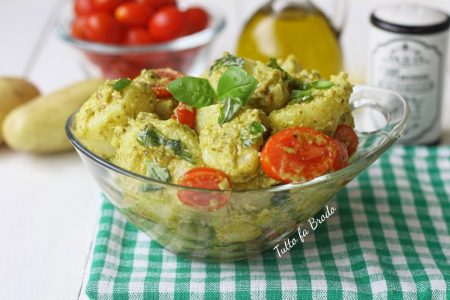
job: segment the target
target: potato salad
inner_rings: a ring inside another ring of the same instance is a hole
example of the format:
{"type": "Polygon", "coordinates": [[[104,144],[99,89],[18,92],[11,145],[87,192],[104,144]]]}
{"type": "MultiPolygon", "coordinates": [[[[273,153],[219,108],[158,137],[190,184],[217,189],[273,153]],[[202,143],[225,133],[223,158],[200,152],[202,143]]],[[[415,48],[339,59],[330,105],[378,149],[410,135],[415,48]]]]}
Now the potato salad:
{"type": "MultiPolygon", "coordinates": [[[[358,145],[349,103],[352,86],[344,72],[324,79],[316,71],[302,69],[293,55],[283,60],[271,59],[266,63],[224,53],[201,77],[187,76],[171,69],[143,70],[139,76],[133,79],[126,78],[106,81],[80,109],[75,118],[75,135],[87,148],[98,156],[122,168],[155,180],[184,186],[215,190],[250,190],[266,188],[284,183],[303,182],[345,167],[358,145]]],[[[194,191],[182,191],[177,195],[181,203],[209,211],[217,210],[227,204],[226,196],[208,198],[194,191]]]]}

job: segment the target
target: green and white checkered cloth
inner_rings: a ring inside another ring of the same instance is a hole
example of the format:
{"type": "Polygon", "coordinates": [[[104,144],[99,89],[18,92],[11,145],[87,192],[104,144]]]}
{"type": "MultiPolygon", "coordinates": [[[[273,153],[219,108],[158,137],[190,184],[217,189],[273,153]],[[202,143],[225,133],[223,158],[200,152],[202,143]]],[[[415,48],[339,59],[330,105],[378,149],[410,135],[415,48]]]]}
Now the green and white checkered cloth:
{"type": "Polygon", "coordinates": [[[104,201],[86,292],[89,297],[97,299],[145,298],[178,299],[254,299],[337,298],[354,299],[358,298],[395,299],[450,299],[450,147],[427,148],[423,147],[399,147],[392,149],[365,172],[346,186],[329,205],[336,208],[334,215],[308,235],[304,243],[298,244],[281,258],[271,250],[249,260],[219,264],[194,261],[175,255],[161,247],[126,221],[108,202],[104,201]]]}

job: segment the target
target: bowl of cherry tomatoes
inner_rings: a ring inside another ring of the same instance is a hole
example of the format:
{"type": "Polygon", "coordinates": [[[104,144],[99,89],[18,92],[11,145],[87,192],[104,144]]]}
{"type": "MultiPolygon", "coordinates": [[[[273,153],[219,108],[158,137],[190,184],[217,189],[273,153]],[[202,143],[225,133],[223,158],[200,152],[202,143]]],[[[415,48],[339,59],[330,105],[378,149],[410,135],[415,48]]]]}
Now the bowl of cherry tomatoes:
{"type": "Polygon", "coordinates": [[[67,43],[80,51],[82,59],[81,63],[88,76],[102,76],[107,78],[136,77],[142,69],[159,68],[168,67],[192,74],[198,74],[203,70],[209,48],[212,42],[225,26],[225,19],[217,10],[210,7],[188,6],[184,3],[178,3],[174,0],[74,0],[68,15],[63,16],[58,27],[58,35],[67,43]]]}

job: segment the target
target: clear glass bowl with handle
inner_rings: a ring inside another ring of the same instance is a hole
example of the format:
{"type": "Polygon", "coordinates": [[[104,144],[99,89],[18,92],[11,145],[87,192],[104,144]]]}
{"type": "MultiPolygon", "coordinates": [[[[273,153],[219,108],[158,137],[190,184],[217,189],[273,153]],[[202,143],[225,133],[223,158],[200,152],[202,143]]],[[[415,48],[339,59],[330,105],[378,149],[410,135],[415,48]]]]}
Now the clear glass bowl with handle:
{"type": "MultiPolygon", "coordinates": [[[[133,78],[140,74],[141,69],[153,69],[170,67],[181,72],[194,75],[199,74],[204,70],[208,61],[207,57],[211,44],[224,28],[226,24],[224,16],[216,7],[201,5],[208,12],[209,18],[208,27],[201,31],[166,42],[147,45],[132,46],[105,44],[77,39],[72,36],[70,28],[73,20],[72,7],[65,7],[62,12],[57,29],[57,33],[60,38],[70,46],[78,50],[81,55],[81,65],[87,76],[92,77],[118,78],[127,77],[133,78]]],[[[187,7],[187,3],[180,3],[181,8],[187,7]]]]}
{"type": "Polygon", "coordinates": [[[361,172],[367,168],[398,140],[405,130],[409,109],[404,99],[396,93],[371,87],[356,86],[350,100],[360,142],[357,151],[352,157],[349,165],[341,170],[321,176],[307,182],[286,184],[264,189],[241,191],[216,191],[197,189],[155,181],[116,166],[97,156],[86,148],[73,134],[74,122],[73,116],[67,121],[66,130],[68,137],[93,176],[111,203],[131,222],[157,242],[171,251],[190,257],[212,261],[229,261],[247,258],[274,247],[317,213],[333,195],[361,172]],[[187,190],[218,197],[226,196],[229,200],[226,206],[214,211],[206,211],[190,207],[178,200],[177,193],[187,190]]]}

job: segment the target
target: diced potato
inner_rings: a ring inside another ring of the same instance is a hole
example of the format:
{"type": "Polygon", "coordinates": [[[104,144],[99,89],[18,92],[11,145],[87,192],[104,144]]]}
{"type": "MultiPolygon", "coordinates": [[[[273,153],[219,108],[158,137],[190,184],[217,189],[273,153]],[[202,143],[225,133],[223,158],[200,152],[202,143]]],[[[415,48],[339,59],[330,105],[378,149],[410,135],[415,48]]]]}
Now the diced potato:
{"type": "Polygon", "coordinates": [[[166,98],[168,99],[158,99],[155,103],[154,109],[154,113],[158,115],[162,120],[166,120],[170,118],[173,114],[174,113],[174,109],[177,107],[178,103],[175,99],[171,98],[166,98]]]}
{"type": "Polygon", "coordinates": [[[350,127],[354,128],[355,126],[354,119],[352,115],[351,111],[348,112],[342,115],[340,119],[338,124],[341,125],[341,124],[350,126],[350,127]]]}
{"type": "Polygon", "coordinates": [[[196,127],[199,134],[200,146],[204,163],[210,167],[218,169],[226,173],[230,177],[233,182],[244,182],[256,176],[259,164],[259,149],[262,143],[262,137],[256,140],[254,144],[249,146],[244,145],[246,135],[246,130],[248,130],[253,122],[261,123],[265,115],[261,110],[253,109],[242,109],[235,118],[221,126],[217,123],[221,104],[217,104],[203,108],[197,109],[197,123],[196,127]]]}
{"type": "Polygon", "coordinates": [[[283,129],[291,127],[300,126],[308,127],[325,132],[327,134],[333,134],[336,128],[340,123],[342,117],[350,112],[350,108],[348,100],[352,91],[352,86],[348,79],[347,73],[341,73],[336,76],[332,76],[330,80],[334,83],[334,86],[325,90],[313,90],[313,100],[309,102],[290,104],[278,110],[273,111],[269,116],[274,133],[283,129]]]}
{"type": "Polygon", "coordinates": [[[142,175],[146,175],[148,161],[154,162],[159,166],[168,169],[171,176],[172,182],[178,182],[179,178],[187,171],[195,166],[199,166],[203,165],[197,134],[191,129],[183,125],[172,119],[164,120],[159,120],[155,114],[140,113],[135,120],[130,120],[128,128],[116,132],[116,138],[114,138],[113,143],[117,148],[116,156],[112,160],[112,162],[126,169],[142,175]],[[137,138],[138,133],[149,128],[154,128],[167,139],[176,140],[180,141],[185,146],[187,151],[192,157],[192,163],[175,154],[173,150],[165,146],[145,146],[140,143],[137,138]]]}
{"type": "Polygon", "coordinates": [[[115,150],[111,143],[114,133],[118,127],[126,127],[130,118],[135,118],[139,112],[152,112],[154,109],[155,98],[149,86],[139,82],[133,81],[119,92],[112,87],[117,80],[108,80],[85,102],[76,116],[75,127],[75,134],[88,149],[103,157],[108,159],[114,156],[115,150]]]}
{"type": "MultiPolygon", "coordinates": [[[[178,104],[178,101],[171,97],[167,98],[158,98],[155,102],[154,113],[158,115],[160,119],[166,120],[171,117],[175,108],[178,104]]],[[[167,80],[158,75],[154,70],[148,69],[150,70],[142,70],[139,76],[134,79],[135,82],[139,82],[150,86],[155,85],[161,84],[161,82],[167,80]]],[[[173,73],[177,71],[175,71],[167,67],[167,73],[173,73]]]]}
{"type": "Polygon", "coordinates": [[[245,242],[252,241],[258,238],[262,233],[259,227],[252,225],[247,221],[241,220],[243,221],[234,223],[232,219],[229,224],[222,226],[216,228],[216,234],[219,241],[226,243],[230,243],[245,242]]]}
{"type": "Polygon", "coordinates": [[[320,79],[320,75],[316,70],[312,70],[302,69],[301,65],[297,59],[294,55],[289,55],[280,65],[282,69],[286,71],[294,80],[302,82],[305,81],[313,81],[318,80],[320,79]]]}
{"type": "MultiPolygon", "coordinates": [[[[149,85],[153,85],[161,83],[166,82],[166,79],[157,74],[154,69],[145,69],[141,71],[140,75],[135,78],[134,81],[136,82],[140,82],[149,85]]],[[[163,69],[159,69],[162,71],[168,74],[177,73],[179,73],[178,72],[170,68],[167,68],[163,69]]]]}
{"type": "Polygon", "coordinates": [[[235,183],[233,187],[234,188],[238,190],[247,190],[264,188],[268,188],[275,185],[279,184],[280,182],[272,178],[267,176],[262,170],[260,167],[258,170],[257,176],[253,178],[248,181],[239,183],[235,183]]]}

